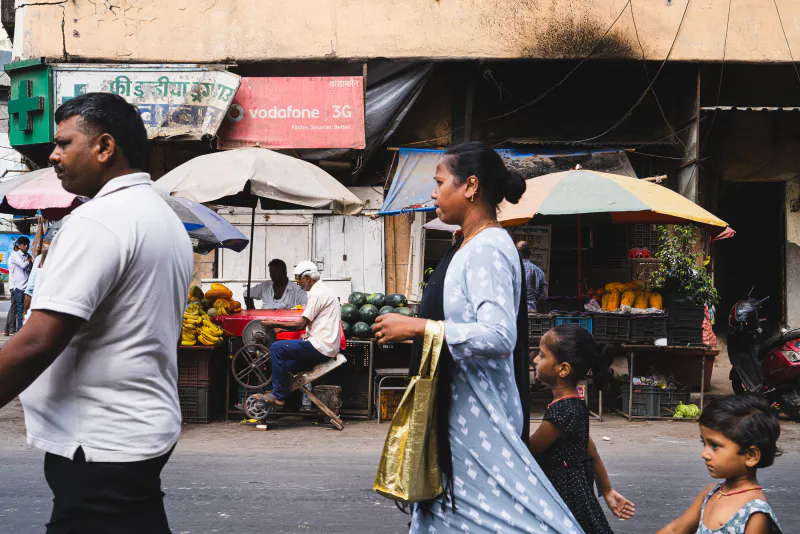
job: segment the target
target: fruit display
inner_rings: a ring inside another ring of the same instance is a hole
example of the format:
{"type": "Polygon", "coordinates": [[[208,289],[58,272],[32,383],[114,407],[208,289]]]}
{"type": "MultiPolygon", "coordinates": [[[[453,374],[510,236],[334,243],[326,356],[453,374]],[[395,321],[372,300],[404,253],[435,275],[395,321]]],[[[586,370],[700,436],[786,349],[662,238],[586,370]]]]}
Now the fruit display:
{"type": "Polygon", "coordinates": [[[589,289],[586,294],[592,299],[600,304],[603,311],[614,312],[627,308],[640,309],[654,309],[663,310],[663,299],[659,293],[648,291],[645,282],[638,280],[623,283],[617,282],[611,282],[598,289],[589,289]]]}
{"type": "Polygon", "coordinates": [[[381,293],[372,293],[352,292],[348,298],[348,302],[341,306],[341,316],[346,338],[371,338],[375,336],[371,328],[377,317],[391,313],[414,317],[414,313],[408,306],[408,301],[404,295],[396,294],[385,295],[381,293]]]}
{"type": "Polygon", "coordinates": [[[184,310],[181,337],[181,346],[194,346],[199,342],[204,345],[209,346],[215,346],[220,344],[223,340],[223,330],[211,322],[209,316],[202,308],[199,303],[195,301],[188,304],[184,310]]]}
{"type": "Polygon", "coordinates": [[[242,305],[238,301],[232,300],[232,293],[225,285],[214,283],[209,291],[204,294],[202,290],[199,286],[192,286],[189,291],[188,300],[190,304],[195,303],[210,317],[215,317],[219,315],[227,315],[238,312],[242,310],[242,305]]]}

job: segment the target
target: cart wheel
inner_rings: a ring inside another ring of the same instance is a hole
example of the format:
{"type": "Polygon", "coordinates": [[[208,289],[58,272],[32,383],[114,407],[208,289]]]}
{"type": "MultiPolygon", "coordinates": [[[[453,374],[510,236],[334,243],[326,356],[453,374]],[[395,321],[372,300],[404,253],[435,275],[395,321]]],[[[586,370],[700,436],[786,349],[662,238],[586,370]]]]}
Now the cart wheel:
{"type": "Polygon", "coordinates": [[[268,386],[271,382],[271,370],[268,365],[270,360],[269,349],[262,345],[258,344],[249,344],[244,346],[235,353],[232,359],[231,366],[232,374],[234,378],[239,384],[247,389],[262,389],[268,386]]]}
{"type": "Polygon", "coordinates": [[[251,419],[255,419],[262,422],[268,416],[270,411],[268,405],[264,402],[262,394],[254,394],[247,397],[244,404],[244,410],[247,417],[251,419]]]}
{"type": "Polygon", "coordinates": [[[332,426],[338,430],[343,430],[343,425],[342,425],[334,420],[332,419],[329,420],[329,421],[332,426]]]}

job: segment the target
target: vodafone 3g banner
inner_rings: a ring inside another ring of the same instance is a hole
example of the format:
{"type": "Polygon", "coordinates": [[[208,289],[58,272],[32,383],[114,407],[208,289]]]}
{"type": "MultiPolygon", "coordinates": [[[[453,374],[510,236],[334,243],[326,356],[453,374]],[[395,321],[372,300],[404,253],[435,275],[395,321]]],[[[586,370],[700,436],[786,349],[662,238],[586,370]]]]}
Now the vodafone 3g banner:
{"type": "Polygon", "coordinates": [[[363,76],[346,77],[307,77],[241,78],[241,83],[218,134],[221,147],[226,149],[257,146],[268,148],[346,148],[365,149],[364,108],[364,95],[363,76]]]}

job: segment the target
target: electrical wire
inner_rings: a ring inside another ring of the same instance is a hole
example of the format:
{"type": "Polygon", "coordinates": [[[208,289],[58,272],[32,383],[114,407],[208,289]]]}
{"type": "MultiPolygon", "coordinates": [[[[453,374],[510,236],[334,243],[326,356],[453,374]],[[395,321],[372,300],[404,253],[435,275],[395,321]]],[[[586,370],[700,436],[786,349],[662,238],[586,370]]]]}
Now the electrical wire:
{"type": "Polygon", "coordinates": [[[773,1],[780,24],[787,46],[792,64],[797,76],[800,82],[800,72],[794,59],[790,44],[785,30],[780,12],[777,4],[777,0],[773,0],[773,1]]]}
{"type": "MultiPolygon", "coordinates": [[[[583,65],[594,53],[622,16],[630,4],[631,0],[628,0],[616,18],[587,54],[559,81],[548,89],[533,99],[511,111],[485,119],[476,124],[484,124],[516,113],[528,107],[537,103],[545,98],[553,91],[565,83],[567,79],[583,65]]],[[[425,144],[449,137],[452,134],[465,129],[461,126],[450,131],[440,136],[425,140],[408,143],[406,146],[425,144]]]]}
{"type": "MultiPolygon", "coordinates": [[[[632,113],[641,103],[650,92],[653,86],[657,80],[670,57],[676,43],[691,2],[691,0],[687,0],[687,2],[674,38],[666,56],[651,82],[639,98],[629,110],[614,124],[606,130],[595,136],[575,141],[578,143],[583,143],[596,140],[606,135],[618,127],[629,118],[632,113]]],[[[630,4],[630,0],[625,6],[630,4]]]]}

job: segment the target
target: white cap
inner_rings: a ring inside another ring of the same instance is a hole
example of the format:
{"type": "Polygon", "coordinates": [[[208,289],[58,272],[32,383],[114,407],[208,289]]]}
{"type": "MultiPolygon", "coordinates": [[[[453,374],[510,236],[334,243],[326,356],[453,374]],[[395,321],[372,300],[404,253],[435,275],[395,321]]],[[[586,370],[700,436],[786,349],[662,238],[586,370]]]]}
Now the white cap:
{"type": "Polygon", "coordinates": [[[318,273],[318,267],[314,262],[305,260],[298,263],[294,270],[294,276],[300,276],[310,273],[308,272],[318,273]]]}

